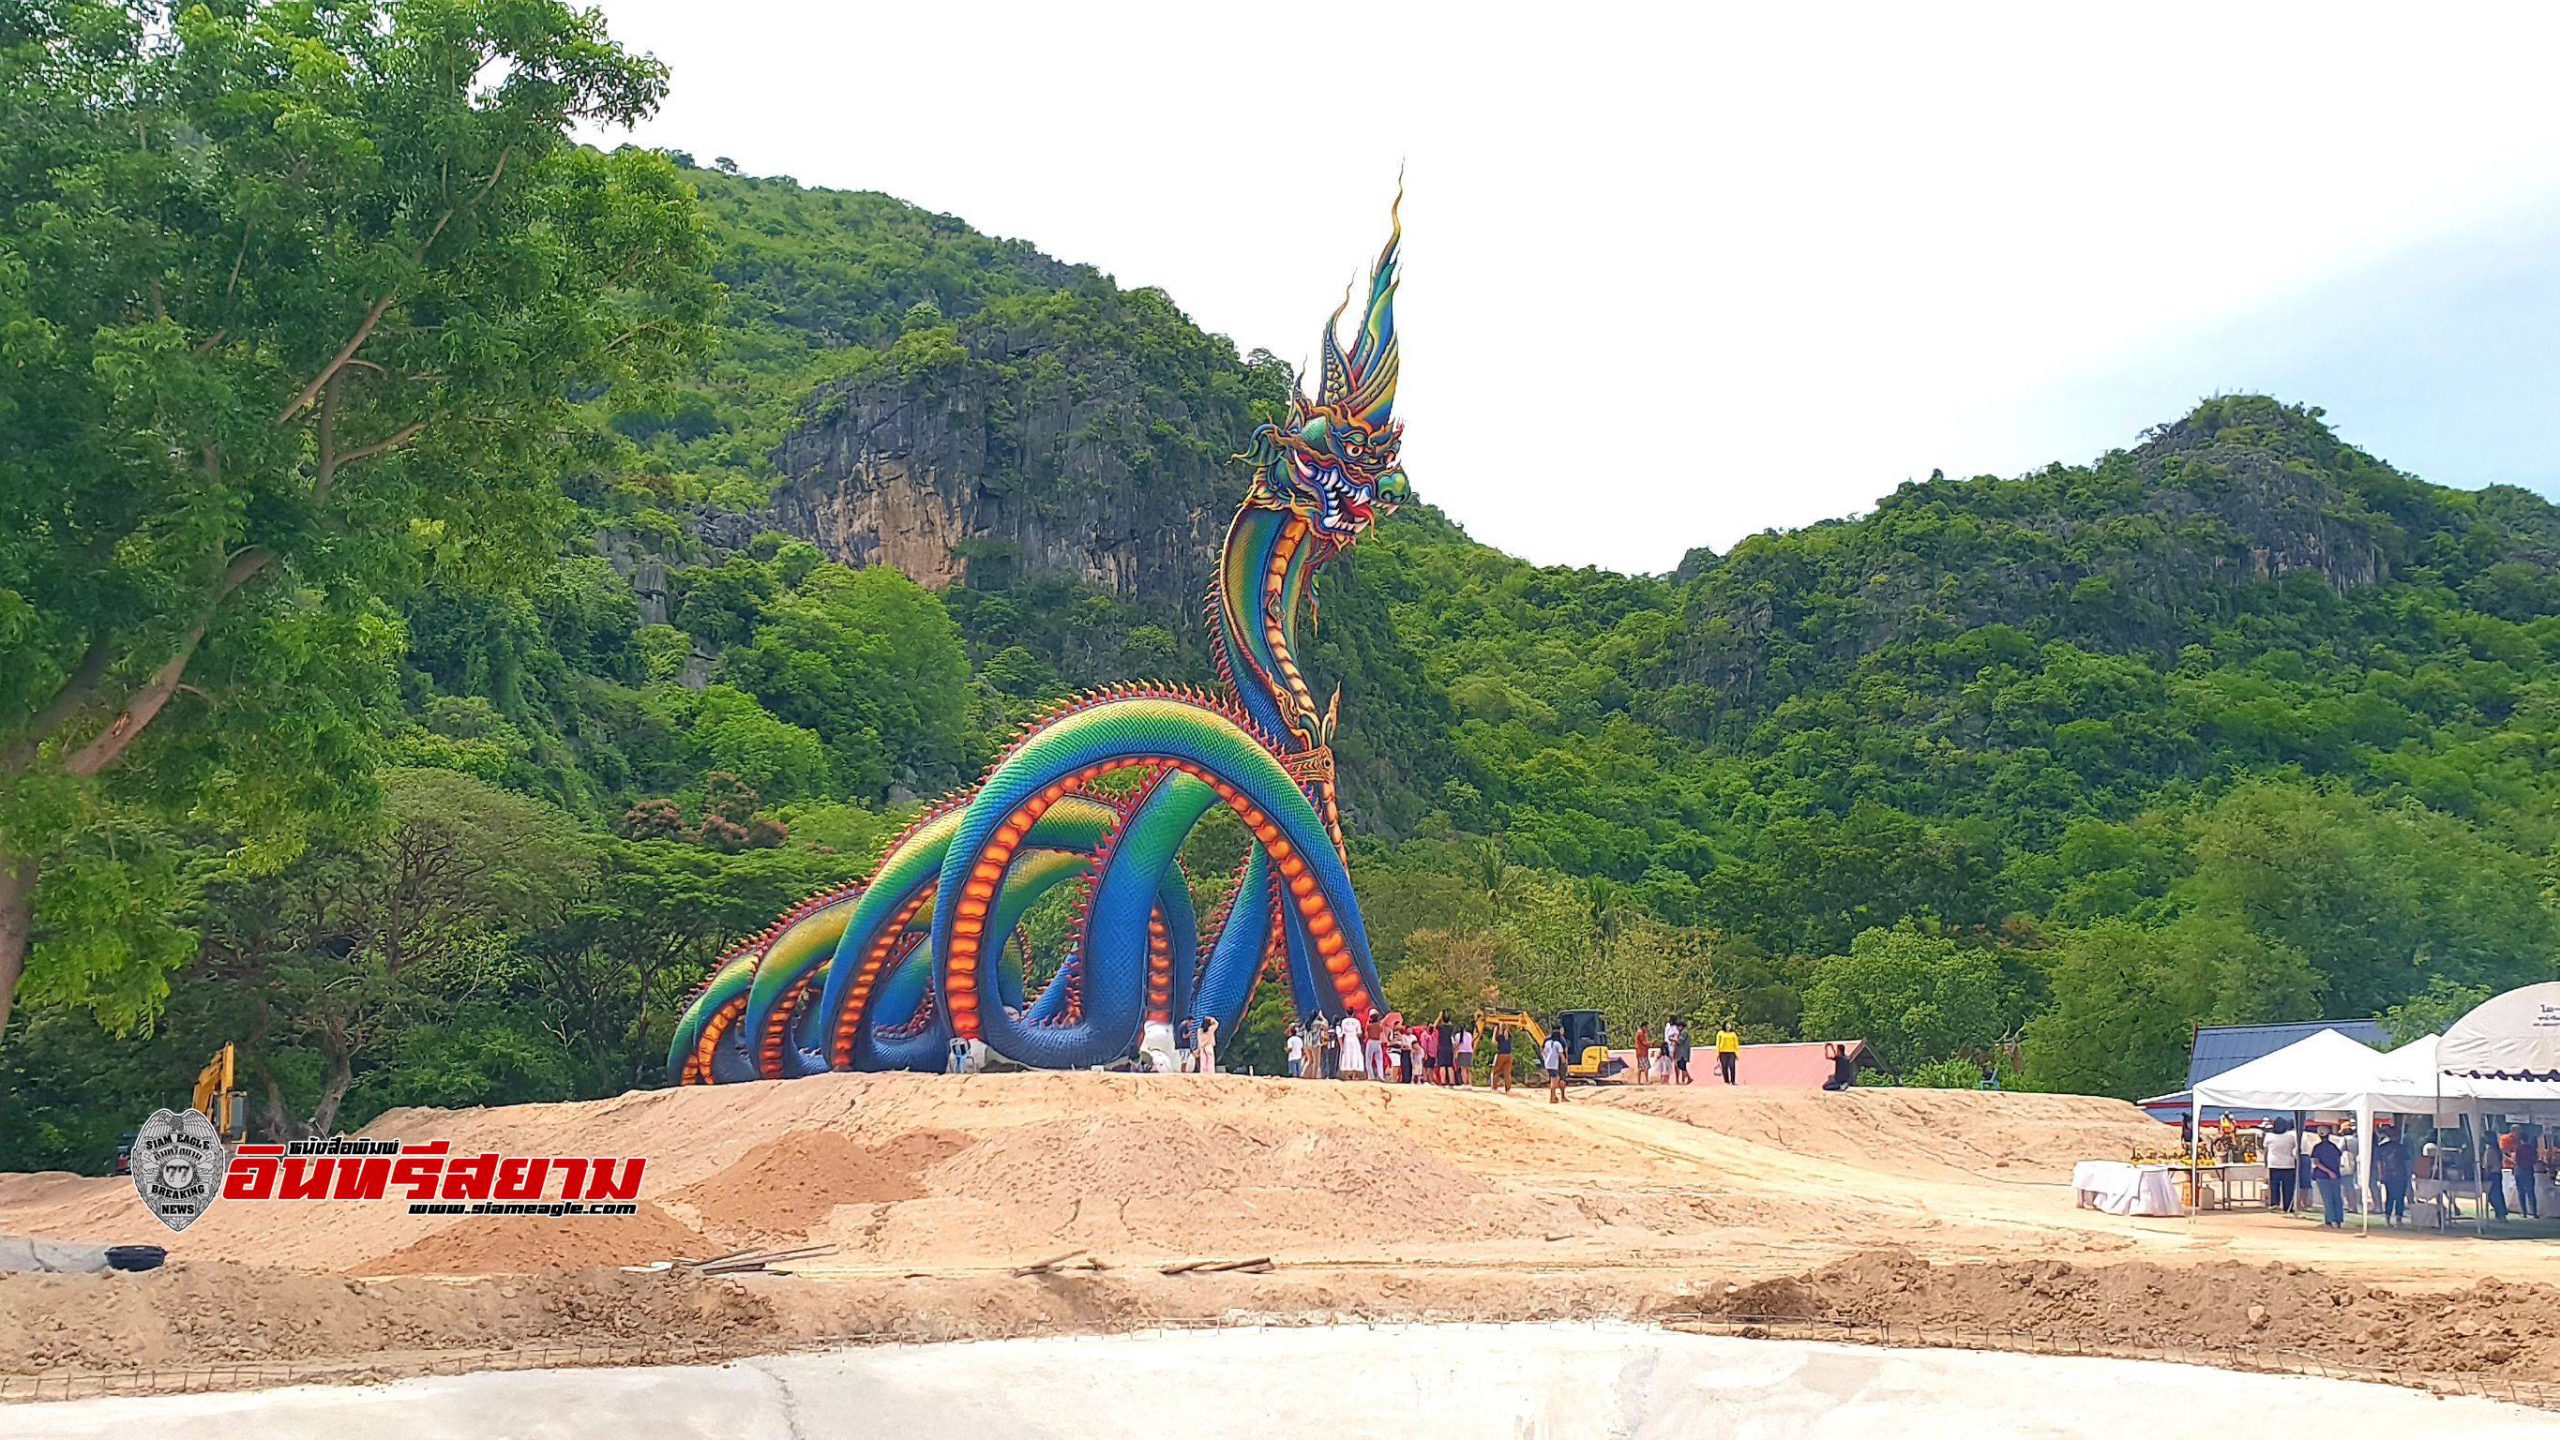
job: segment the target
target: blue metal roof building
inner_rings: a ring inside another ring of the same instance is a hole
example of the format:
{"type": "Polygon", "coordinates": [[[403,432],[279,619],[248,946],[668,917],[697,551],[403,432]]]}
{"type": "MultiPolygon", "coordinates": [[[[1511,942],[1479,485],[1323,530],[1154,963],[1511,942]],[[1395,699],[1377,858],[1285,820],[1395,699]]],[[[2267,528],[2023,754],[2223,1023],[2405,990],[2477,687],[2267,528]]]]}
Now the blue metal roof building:
{"type": "MultiPolygon", "coordinates": [[[[2284,1048],[2322,1030],[2334,1030],[2375,1050],[2389,1050],[2392,1042],[2378,1020],[2346,1020],[2196,1027],[2186,1090],[2140,1101],[2143,1108],[2161,1118],[2184,1118],[2189,1112],[2190,1094],[2197,1083],[2284,1048]]],[[[2223,1112],[2219,1107],[2207,1107],[2203,1119],[2217,1120],[2223,1112]]]]}
{"type": "Polygon", "coordinates": [[[2196,1029],[2187,1080],[2188,1087],[2293,1044],[2323,1029],[2334,1030],[2371,1048],[2382,1051],[2391,1048],[2388,1035],[2378,1020],[2360,1019],[2229,1026],[2200,1026],[2196,1029]]]}

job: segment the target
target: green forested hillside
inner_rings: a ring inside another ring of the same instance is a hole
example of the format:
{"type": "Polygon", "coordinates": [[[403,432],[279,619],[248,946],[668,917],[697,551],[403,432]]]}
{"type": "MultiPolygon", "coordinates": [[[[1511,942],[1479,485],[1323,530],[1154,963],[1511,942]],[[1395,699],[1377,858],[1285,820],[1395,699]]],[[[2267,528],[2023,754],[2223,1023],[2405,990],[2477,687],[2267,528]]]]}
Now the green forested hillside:
{"type": "MultiPolygon", "coordinates": [[[[1363,902],[1392,993],[1411,1006],[1468,1005],[1490,985],[1526,1005],[1737,1014],[1752,1038],[1864,1034],[1897,1069],[1940,1078],[1996,1063],[2009,1083],[2133,1094],[2175,1082],[2192,1023],[2373,1014],[2556,973],[2560,700],[2560,512],[2528,492],[2431,486],[2341,442],[2312,408],[2219,397],[2087,465],[1901,485],[1869,514],[1696,553],[1669,577],[1534,567],[1475,543],[1428,503],[1408,508],[1327,575],[1311,673],[1343,688],[1341,756],[1363,902]]],[[[146,836],[175,942],[143,960],[167,985],[38,986],[0,1050],[0,1166],[96,1163],[115,1132],[170,1098],[219,1039],[246,1043],[265,1128],[352,1123],[390,1104],[566,1097],[651,1083],[675,1002],[712,955],[808,888],[857,874],[918,797],[968,779],[1019,719],[1068,689],[1118,678],[1209,679],[1196,613],[1147,578],[1106,589],[1062,546],[967,541],[938,591],[886,565],[840,565],[778,462],[842,419],[933,398],[964,413],[987,504],[1148,524],[1228,502],[1242,478],[1223,458],[1288,383],[1282,366],[1195,330],[1171,300],[887,199],[688,168],[725,301],[714,351],[690,373],[581,404],[599,443],[561,482],[570,501],[549,570],[443,582],[399,599],[398,702],[377,714],[380,805],[317,827],[298,854],[242,850],[220,828],[164,819],[146,836]]]]}

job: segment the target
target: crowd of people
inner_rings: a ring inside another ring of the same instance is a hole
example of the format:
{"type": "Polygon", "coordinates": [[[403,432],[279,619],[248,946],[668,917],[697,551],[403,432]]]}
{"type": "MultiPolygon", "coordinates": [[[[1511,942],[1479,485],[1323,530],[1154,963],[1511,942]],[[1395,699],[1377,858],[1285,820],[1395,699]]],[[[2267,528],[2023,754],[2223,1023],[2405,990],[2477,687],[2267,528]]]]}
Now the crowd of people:
{"type": "Polygon", "coordinates": [[[2267,1205],[2289,1213],[2317,1205],[2325,1228],[2342,1228],[2351,1207],[2361,1206],[2390,1226],[2409,1225],[2411,1197],[2420,1182],[2435,1182],[2427,1191],[2456,1206],[2475,1187],[2496,1219],[2540,1218],[2539,1196],[2546,1179],[2560,1169],[2560,1138],[2514,1123],[2469,1145],[2465,1130],[2404,1135],[2391,1119],[2378,1120],[2374,1127],[2370,1173],[2359,1182],[2353,1121],[2316,1131],[2280,1117],[2267,1122],[2260,1147],[2268,1170],[2267,1205]]]}
{"type": "MultiPolygon", "coordinates": [[[[1512,1089],[1519,1022],[1482,1017],[1454,1023],[1444,1011],[1426,1023],[1374,1010],[1331,1018],[1315,1012],[1289,1027],[1285,1040],[1286,1072],[1293,1079],[1360,1080],[1452,1086],[1474,1086],[1480,1050],[1487,1062],[1487,1085],[1496,1092],[1512,1089]]],[[[1693,1039],[1690,1020],[1674,1014],[1655,1026],[1639,1021],[1634,1038],[1633,1083],[1692,1084],[1693,1039]]],[[[1547,1026],[1534,1061],[1546,1082],[1551,1102],[1564,1103],[1569,1057],[1561,1018],[1547,1026]]],[[[1728,1019],[1713,1037],[1721,1079],[1737,1085],[1741,1042],[1734,1023],[1728,1019]]]]}
{"type": "MultiPolygon", "coordinates": [[[[2475,1186],[2492,1214],[2500,1221],[2541,1218],[2540,1195],[2547,1185],[2560,1177],[2560,1138],[2547,1126],[2528,1126],[2518,1123],[2484,1136],[2475,1145],[2424,1143],[2412,1163],[2419,1178],[2449,1181],[2449,1195],[2456,1200],[2475,1186]]],[[[2465,1132],[2439,1132],[2439,1138],[2450,1138],[2465,1132]]]]}
{"type": "MultiPolygon", "coordinates": [[[[1373,1009],[1331,1018],[1315,1011],[1288,1027],[1284,1041],[1286,1075],[1292,1079],[1361,1080],[1460,1087],[1475,1086],[1479,1063],[1485,1064],[1488,1088],[1504,1093],[1513,1088],[1516,1052],[1524,1029],[1539,1028],[1516,1011],[1453,1022],[1445,1011],[1425,1022],[1373,1009]]],[[[1671,1015],[1657,1026],[1641,1020],[1634,1029],[1632,1066],[1608,1065],[1601,1077],[1639,1084],[1694,1084],[1692,1023],[1686,1016],[1671,1015]]],[[[1149,1022],[1134,1054],[1134,1067],[1142,1071],[1220,1074],[1218,1021],[1205,1018],[1149,1022]]],[[[1568,1053],[1562,1016],[1546,1026],[1530,1062],[1544,1075],[1551,1101],[1564,1104],[1569,1068],[1578,1057],[1568,1053]]],[[[1726,1018],[1712,1038],[1719,1080],[1739,1086],[1742,1043],[1734,1020],[1726,1018]]],[[[1825,1090],[1846,1089],[1855,1082],[1856,1064],[1848,1046],[1827,1044],[1825,1090]]],[[[946,1066],[953,1073],[975,1073],[985,1062],[979,1042],[954,1037],[946,1066]]]]}
{"type": "Polygon", "coordinates": [[[1383,1014],[1372,1009],[1366,1017],[1349,1013],[1335,1019],[1314,1013],[1288,1028],[1284,1043],[1289,1078],[1345,1079],[1458,1086],[1472,1086],[1481,1030],[1491,1029],[1494,1089],[1508,1089],[1512,1045],[1511,1026],[1477,1021],[1453,1023],[1444,1011],[1429,1022],[1408,1021],[1401,1013],[1383,1014]]]}

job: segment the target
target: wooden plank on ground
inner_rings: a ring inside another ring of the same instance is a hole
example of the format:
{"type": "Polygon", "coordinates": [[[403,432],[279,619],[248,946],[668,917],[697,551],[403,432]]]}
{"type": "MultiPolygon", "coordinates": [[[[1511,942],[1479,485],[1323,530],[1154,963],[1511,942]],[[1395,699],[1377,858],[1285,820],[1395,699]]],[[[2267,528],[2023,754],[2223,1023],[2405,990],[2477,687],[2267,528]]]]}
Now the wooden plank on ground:
{"type": "Polygon", "coordinates": [[[1026,1266],[1013,1269],[1010,1274],[1015,1278],[1050,1272],[1063,1263],[1088,1253],[1085,1249],[1076,1249],[1026,1266]]]}

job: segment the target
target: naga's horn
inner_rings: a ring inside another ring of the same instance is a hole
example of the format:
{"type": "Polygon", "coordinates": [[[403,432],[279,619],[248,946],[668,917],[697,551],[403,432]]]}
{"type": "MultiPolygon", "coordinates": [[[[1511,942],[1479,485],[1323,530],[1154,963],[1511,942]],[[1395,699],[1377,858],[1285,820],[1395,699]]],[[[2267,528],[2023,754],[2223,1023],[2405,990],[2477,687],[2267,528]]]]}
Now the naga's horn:
{"type": "Polygon", "coordinates": [[[1399,370],[1399,347],[1392,310],[1399,279],[1401,181],[1397,198],[1391,209],[1391,233],[1372,268],[1367,307],[1362,318],[1362,328],[1347,360],[1351,384],[1344,402],[1351,416],[1374,432],[1391,423],[1399,370]]]}

